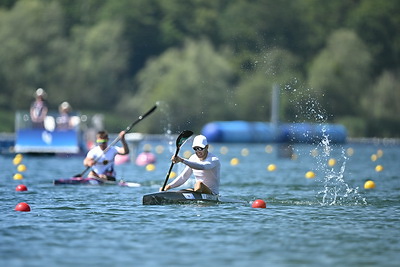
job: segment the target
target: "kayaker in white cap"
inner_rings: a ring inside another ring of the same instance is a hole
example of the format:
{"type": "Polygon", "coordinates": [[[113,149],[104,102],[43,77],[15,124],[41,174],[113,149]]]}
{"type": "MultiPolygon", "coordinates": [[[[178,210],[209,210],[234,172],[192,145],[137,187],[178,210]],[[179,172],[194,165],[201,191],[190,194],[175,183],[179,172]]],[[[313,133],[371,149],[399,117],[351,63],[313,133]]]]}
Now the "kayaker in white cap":
{"type": "Polygon", "coordinates": [[[210,152],[208,150],[209,145],[205,136],[201,135],[197,135],[193,141],[192,147],[195,152],[188,160],[182,158],[178,156],[173,156],[171,160],[174,163],[182,163],[186,165],[185,169],[170,183],[164,188],[165,191],[180,186],[186,182],[192,174],[196,177],[196,181],[193,189],[188,189],[196,192],[219,195],[220,175],[220,162],[218,158],[210,152]]]}

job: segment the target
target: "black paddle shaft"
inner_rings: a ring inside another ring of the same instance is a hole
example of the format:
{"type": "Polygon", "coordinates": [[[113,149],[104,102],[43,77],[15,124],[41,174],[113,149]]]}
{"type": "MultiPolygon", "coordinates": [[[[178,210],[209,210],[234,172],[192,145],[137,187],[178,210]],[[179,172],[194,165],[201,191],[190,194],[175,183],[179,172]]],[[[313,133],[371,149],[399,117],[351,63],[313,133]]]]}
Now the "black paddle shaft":
{"type": "MultiPolygon", "coordinates": [[[[176,148],[175,157],[178,155],[180,148],[186,141],[188,138],[192,136],[193,132],[189,130],[185,130],[181,132],[176,141],[176,148]]],[[[167,174],[162,188],[161,191],[164,191],[166,185],[173,167],[174,163],[172,162],[169,169],[167,174]]]]}
{"type": "MultiPolygon", "coordinates": [[[[153,112],[157,108],[158,104],[156,104],[149,110],[144,114],[138,117],[138,119],[131,124],[125,129],[125,133],[128,133],[133,127],[134,126],[142,120],[153,112]]],[[[118,134],[118,137],[109,145],[107,147],[102,153],[103,154],[96,159],[95,160],[95,164],[99,160],[102,155],[103,155],[113,146],[120,140],[120,136],[118,134]]],[[[84,171],[74,176],[75,177],[82,177],[91,167],[88,166],[84,171]]]]}

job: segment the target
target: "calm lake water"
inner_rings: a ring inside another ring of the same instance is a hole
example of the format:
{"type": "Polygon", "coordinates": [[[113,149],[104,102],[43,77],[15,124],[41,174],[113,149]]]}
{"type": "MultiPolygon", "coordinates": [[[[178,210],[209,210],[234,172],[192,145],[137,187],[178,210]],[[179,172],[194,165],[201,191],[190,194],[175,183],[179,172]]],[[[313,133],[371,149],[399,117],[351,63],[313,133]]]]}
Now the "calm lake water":
{"type": "MultiPolygon", "coordinates": [[[[155,170],[149,171],[132,163],[117,166],[118,176],[128,181],[141,183],[142,187],[134,188],[111,186],[54,186],[51,180],[70,177],[84,170],[81,157],[24,156],[22,162],[27,168],[23,180],[13,180],[17,168],[13,163],[14,155],[0,155],[0,266],[261,266],[398,266],[400,259],[400,147],[396,145],[370,144],[322,145],[294,145],[293,159],[278,156],[278,146],[261,144],[214,144],[213,151],[221,159],[222,167],[221,196],[242,201],[238,203],[152,206],[142,206],[141,199],[144,194],[156,192],[163,182],[176,146],[172,143],[152,144],[153,152],[158,144],[164,151],[155,152],[157,159],[155,170]],[[31,208],[31,212],[18,212],[13,209],[19,202],[27,202],[31,208]],[[251,203],[257,199],[262,199],[268,204],[266,209],[251,208],[251,203]],[[367,190],[363,188],[366,179],[374,180],[376,188],[367,190]],[[28,188],[28,192],[16,192],[15,187],[23,182],[28,188]],[[315,178],[309,180],[304,176],[309,171],[315,172],[315,178]],[[272,171],[267,170],[271,163],[277,168],[272,171]],[[376,165],[382,165],[383,171],[376,171],[376,165]],[[237,159],[237,164],[230,164],[233,158],[237,159]]],[[[191,148],[186,143],[181,150],[181,156],[191,148]]],[[[183,166],[175,165],[174,171],[179,172],[183,166]]]]}

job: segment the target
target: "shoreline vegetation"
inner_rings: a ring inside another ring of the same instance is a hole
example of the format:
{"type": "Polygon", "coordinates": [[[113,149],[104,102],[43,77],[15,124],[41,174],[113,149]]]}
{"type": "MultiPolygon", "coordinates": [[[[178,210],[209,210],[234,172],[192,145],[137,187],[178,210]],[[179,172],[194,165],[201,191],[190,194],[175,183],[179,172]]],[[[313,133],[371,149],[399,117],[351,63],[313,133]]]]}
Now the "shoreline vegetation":
{"type": "Polygon", "coordinates": [[[145,133],[178,132],[184,128],[197,132],[209,121],[265,121],[275,116],[282,122],[324,122],[344,125],[350,137],[381,137],[400,138],[400,104],[400,47],[398,39],[400,24],[400,1],[348,0],[327,1],[309,0],[300,1],[248,0],[215,1],[181,0],[164,1],[160,0],[78,1],[9,0],[0,2],[0,63],[0,132],[14,132],[14,112],[28,108],[34,99],[34,92],[39,88],[45,89],[49,110],[58,108],[61,103],[68,102],[74,111],[103,113],[106,130],[116,132],[134,117],[159,100],[160,110],[134,130],[145,133]],[[278,113],[272,112],[271,103],[280,98],[278,113]]]}

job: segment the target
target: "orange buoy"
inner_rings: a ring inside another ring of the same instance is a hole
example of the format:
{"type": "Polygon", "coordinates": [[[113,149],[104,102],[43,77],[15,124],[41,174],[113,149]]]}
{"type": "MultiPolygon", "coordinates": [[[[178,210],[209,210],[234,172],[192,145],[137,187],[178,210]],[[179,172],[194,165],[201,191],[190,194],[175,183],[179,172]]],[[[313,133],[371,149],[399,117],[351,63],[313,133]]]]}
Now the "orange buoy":
{"type": "Polygon", "coordinates": [[[27,187],[25,185],[21,184],[16,187],[16,191],[28,191],[27,187]]]}
{"type": "Polygon", "coordinates": [[[266,208],[266,205],[265,201],[261,200],[262,199],[259,199],[255,200],[252,204],[252,208],[266,208]]]}
{"type": "Polygon", "coordinates": [[[18,204],[17,204],[15,208],[16,211],[27,212],[29,212],[31,210],[29,205],[27,204],[28,203],[22,202],[18,204]]]}

